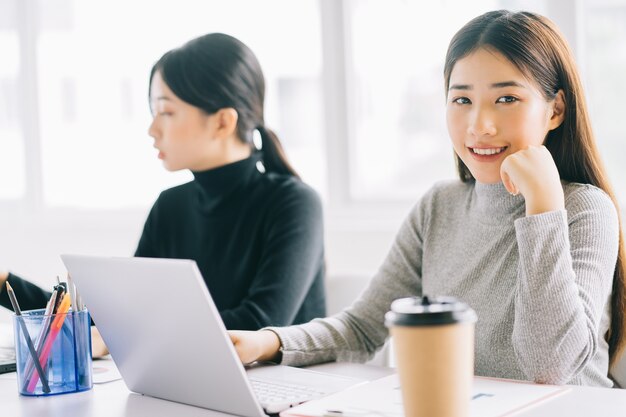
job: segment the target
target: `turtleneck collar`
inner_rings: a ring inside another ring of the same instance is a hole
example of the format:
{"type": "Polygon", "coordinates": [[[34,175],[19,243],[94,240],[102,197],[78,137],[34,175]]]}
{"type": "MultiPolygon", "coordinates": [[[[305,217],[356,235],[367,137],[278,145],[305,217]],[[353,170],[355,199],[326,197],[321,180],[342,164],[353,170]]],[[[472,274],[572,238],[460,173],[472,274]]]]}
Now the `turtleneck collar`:
{"type": "Polygon", "coordinates": [[[508,217],[519,211],[523,212],[525,200],[521,194],[516,195],[512,195],[507,191],[502,182],[491,184],[487,184],[476,181],[474,186],[473,199],[477,210],[480,215],[489,218],[497,218],[508,217]]]}
{"type": "Polygon", "coordinates": [[[255,178],[262,175],[258,170],[256,166],[262,156],[254,154],[248,158],[222,166],[204,171],[192,172],[196,182],[201,192],[201,203],[206,209],[210,209],[218,204],[236,191],[235,190],[243,188],[255,178]]]}

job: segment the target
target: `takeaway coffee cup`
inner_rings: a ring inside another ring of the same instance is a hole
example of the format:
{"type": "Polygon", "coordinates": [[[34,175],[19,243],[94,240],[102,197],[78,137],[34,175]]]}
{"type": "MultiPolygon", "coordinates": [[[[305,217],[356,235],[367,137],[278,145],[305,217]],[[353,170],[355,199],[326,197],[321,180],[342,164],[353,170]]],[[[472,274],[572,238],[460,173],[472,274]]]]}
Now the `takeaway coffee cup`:
{"type": "Polygon", "coordinates": [[[393,338],[404,407],[405,417],[468,417],[474,366],[474,326],[477,319],[474,311],[466,304],[452,297],[430,297],[425,296],[397,299],[391,305],[391,310],[385,315],[385,322],[393,338]]]}

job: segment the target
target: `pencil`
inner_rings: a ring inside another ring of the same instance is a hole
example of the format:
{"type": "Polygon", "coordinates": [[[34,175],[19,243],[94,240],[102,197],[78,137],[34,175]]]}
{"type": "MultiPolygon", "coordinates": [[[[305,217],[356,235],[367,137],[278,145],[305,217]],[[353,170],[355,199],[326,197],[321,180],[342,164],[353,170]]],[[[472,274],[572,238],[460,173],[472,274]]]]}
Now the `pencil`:
{"type": "Polygon", "coordinates": [[[8,295],[16,316],[16,318],[21,328],[33,361],[42,383],[44,393],[49,393],[50,389],[48,383],[47,377],[45,376],[33,344],[22,316],[20,308],[12,288],[8,281],[6,285],[8,295]]]}
{"type": "MultiPolygon", "coordinates": [[[[45,363],[47,362],[53,344],[62,327],[64,321],[70,306],[70,297],[68,293],[65,294],[54,319],[50,327],[50,333],[46,340],[39,358],[38,362],[45,363]]],[[[37,375],[34,373],[27,387],[27,392],[34,392],[37,382],[37,375]]]]}
{"type": "MultiPolygon", "coordinates": [[[[52,295],[47,305],[44,315],[44,321],[40,331],[39,335],[35,344],[35,349],[39,357],[44,343],[48,335],[49,328],[51,323],[51,315],[55,306],[56,306],[57,290],[55,289],[52,293],[52,295]]],[[[23,390],[26,391],[26,387],[27,387],[32,374],[34,371],[34,362],[31,357],[27,363],[25,369],[24,386],[23,390]]]]}

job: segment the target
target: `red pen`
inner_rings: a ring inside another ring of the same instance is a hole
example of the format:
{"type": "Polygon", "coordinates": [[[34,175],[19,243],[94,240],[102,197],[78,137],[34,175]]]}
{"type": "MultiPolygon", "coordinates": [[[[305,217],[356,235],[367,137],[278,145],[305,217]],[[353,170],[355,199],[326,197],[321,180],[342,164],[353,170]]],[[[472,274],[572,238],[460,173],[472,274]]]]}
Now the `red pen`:
{"type": "MultiPolygon", "coordinates": [[[[51,326],[49,335],[46,340],[39,359],[41,366],[45,366],[53,344],[62,327],[71,303],[70,296],[66,292],[56,314],[56,316],[51,326]]],[[[27,386],[27,392],[31,393],[34,392],[36,386],[39,379],[39,374],[33,374],[27,386]]]]}

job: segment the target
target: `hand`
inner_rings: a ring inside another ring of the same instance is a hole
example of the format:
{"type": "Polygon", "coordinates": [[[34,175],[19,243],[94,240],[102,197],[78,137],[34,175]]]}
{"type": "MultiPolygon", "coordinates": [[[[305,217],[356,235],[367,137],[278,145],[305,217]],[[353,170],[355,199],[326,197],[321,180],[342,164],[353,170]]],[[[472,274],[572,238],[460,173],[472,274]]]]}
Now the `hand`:
{"type": "Polygon", "coordinates": [[[92,353],[92,358],[99,358],[104,356],[108,354],[108,349],[105,344],[98,330],[95,326],[91,326],[91,331],[92,353]]]}
{"type": "Polygon", "coordinates": [[[262,330],[258,331],[227,331],[240,359],[244,365],[257,361],[277,361],[281,344],[280,340],[276,334],[269,330],[262,330]]]}
{"type": "Polygon", "coordinates": [[[502,163],[500,170],[500,174],[504,185],[510,193],[516,195],[521,193],[526,201],[526,216],[564,209],[564,195],[558,170],[550,153],[545,146],[531,146],[506,157],[502,163]]]}
{"type": "Polygon", "coordinates": [[[0,293],[4,290],[5,286],[5,282],[7,281],[9,273],[5,271],[1,271],[3,272],[0,272],[0,293]]]}

